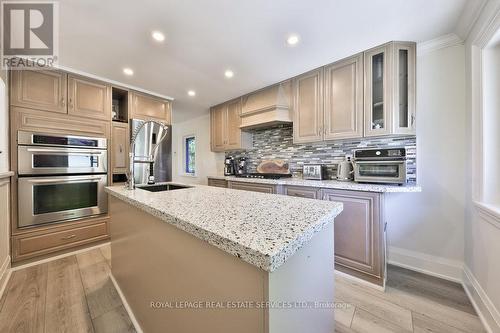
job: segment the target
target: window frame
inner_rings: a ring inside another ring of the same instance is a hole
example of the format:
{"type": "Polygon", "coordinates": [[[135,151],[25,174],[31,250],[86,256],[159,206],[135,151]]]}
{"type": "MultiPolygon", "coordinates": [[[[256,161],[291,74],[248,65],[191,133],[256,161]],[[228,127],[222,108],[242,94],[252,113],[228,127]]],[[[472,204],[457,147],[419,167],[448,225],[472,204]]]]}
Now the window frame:
{"type": "Polygon", "coordinates": [[[197,139],[196,135],[192,134],[193,135],[187,135],[183,136],[182,143],[183,148],[182,171],[182,175],[192,177],[196,177],[197,175],[197,171],[196,167],[197,163],[197,154],[196,143],[197,139]],[[188,143],[190,140],[194,140],[195,144],[194,155],[194,168],[193,172],[188,172],[188,164],[189,152],[188,143]]]}

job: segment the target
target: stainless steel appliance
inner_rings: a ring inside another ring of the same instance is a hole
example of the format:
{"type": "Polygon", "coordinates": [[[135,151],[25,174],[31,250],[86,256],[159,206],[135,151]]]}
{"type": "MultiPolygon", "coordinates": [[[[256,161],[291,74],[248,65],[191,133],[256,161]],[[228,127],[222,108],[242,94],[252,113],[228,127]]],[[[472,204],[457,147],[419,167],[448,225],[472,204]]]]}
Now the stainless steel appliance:
{"type": "Polygon", "coordinates": [[[107,213],[107,197],[103,189],[107,184],[107,142],[105,138],[97,138],[37,133],[18,131],[18,196],[19,216],[18,223],[19,227],[25,227],[48,223],[53,223],[100,214],[107,213]]]}
{"type": "Polygon", "coordinates": [[[225,158],[224,167],[224,175],[227,176],[235,175],[236,173],[236,164],[235,160],[233,156],[228,156],[225,158]]]}
{"type": "Polygon", "coordinates": [[[327,175],[326,174],[326,167],[325,165],[315,164],[311,164],[307,165],[303,165],[303,179],[312,180],[321,180],[326,179],[327,175]]]}
{"type": "Polygon", "coordinates": [[[350,157],[346,157],[344,161],[338,163],[337,166],[337,172],[336,179],[340,181],[352,181],[354,178],[354,167],[350,157]]]}
{"type": "Polygon", "coordinates": [[[243,157],[242,157],[238,159],[237,168],[237,173],[238,175],[242,175],[247,173],[247,158],[243,157]]]}
{"type": "MultiPolygon", "coordinates": [[[[161,126],[157,123],[153,122],[146,122],[143,127],[137,134],[135,144],[135,160],[138,161],[142,160],[147,161],[152,155],[154,180],[156,182],[167,182],[172,180],[172,158],[171,154],[172,146],[172,130],[170,125],[165,125],[161,126]],[[167,131],[166,137],[163,141],[159,142],[160,138],[164,135],[164,131],[167,131]]],[[[134,175],[135,185],[147,184],[150,176],[150,163],[134,163],[134,175]]],[[[131,128],[131,140],[134,133],[144,122],[144,120],[132,119],[130,124],[131,128]]]]}
{"type": "Polygon", "coordinates": [[[274,179],[287,178],[292,177],[292,174],[271,173],[247,173],[245,174],[237,174],[236,177],[242,178],[246,178],[265,179],[274,179]]]}
{"type": "Polygon", "coordinates": [[[354,151],[354,179],[356,182],[375,183],[405,184],[407,180],[406,155],[406,148],[394,148],[376,149],[362,149],[354,151]]]}

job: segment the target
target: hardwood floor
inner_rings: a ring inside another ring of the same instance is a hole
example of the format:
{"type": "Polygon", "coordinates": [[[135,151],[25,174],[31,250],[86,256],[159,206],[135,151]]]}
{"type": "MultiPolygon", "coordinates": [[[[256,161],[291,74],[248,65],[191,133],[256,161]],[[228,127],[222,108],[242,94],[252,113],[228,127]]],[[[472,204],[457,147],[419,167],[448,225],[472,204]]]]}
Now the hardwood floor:
{"type": "MultiPolygon", "coordinates": [[[[47,333],[60,332],[84,332],[109,333],[136,332],[129,317],[109,277],[111,253],[109,245],[53,261],[14,271],[0,303],[0,332],[43,332],[47,333]]],[[[337,333],[352,333],[405,332],[466,333],[485,332],[481,323],[465,293],[460,285],[400,268],[390,266],[388,272],[388,284],[385,293],[340,276],[336,276],[336,300],[338,307],[335,311],[337,333]]]]}

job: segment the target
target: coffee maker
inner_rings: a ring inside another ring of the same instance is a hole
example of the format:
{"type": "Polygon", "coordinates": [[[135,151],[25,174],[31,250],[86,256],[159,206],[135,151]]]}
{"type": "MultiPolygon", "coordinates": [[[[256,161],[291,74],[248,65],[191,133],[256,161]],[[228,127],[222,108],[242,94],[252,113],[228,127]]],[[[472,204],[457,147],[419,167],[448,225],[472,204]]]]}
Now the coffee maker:
{"type": "Polygon", "coordinates": [[[233,156],[228,156],[225,158],[224,169],[224,175],[227,176],[235,175],[236,173],[236,162],[233,156]]]}
{"type": "Polygon", "coordinates": [[[237,173],[238,175],[242,175],[247,173],[247,158],[243,157],[242,157],[240,158],[239,158],[237,166],[237,173]]]}

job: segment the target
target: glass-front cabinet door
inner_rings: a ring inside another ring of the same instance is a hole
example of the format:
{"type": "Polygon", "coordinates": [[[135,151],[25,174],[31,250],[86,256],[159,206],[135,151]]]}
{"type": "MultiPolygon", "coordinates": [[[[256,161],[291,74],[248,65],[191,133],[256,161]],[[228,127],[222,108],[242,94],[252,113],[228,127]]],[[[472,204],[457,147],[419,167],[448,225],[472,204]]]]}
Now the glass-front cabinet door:
{"type": "Polygon", "coordinates": [[[391,113],[390,83],[391,79],[390,75],[391,63],[390,44],[387,44],[365,52],[365,136],[377,136],[390,134],[391,128],[391,121],[390,117],[391,113]]]}
{"type": "Polygon", "coordinates": [[[416,85],[415,80],[416,65],[415,60],[416,48],[414,42],[392,42],[365,52],[365,136],[402,135],[415,135],[415,95],[416,85]]]}
{"type": "Polygon", "coordinates": [[[393,95],[393,105],[394,109],[393,126],[395,134],[415,134],[415,98],[416,82],[415,43],[403,42],[396,42],[393,47],[394,69],[393,82],[394,86],[393,95]]]}

